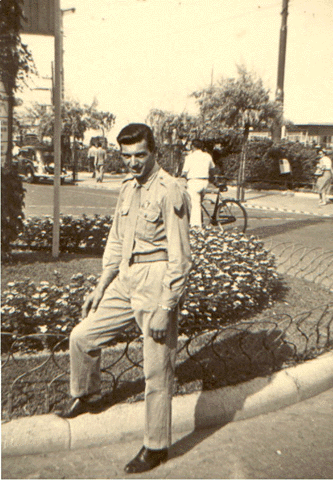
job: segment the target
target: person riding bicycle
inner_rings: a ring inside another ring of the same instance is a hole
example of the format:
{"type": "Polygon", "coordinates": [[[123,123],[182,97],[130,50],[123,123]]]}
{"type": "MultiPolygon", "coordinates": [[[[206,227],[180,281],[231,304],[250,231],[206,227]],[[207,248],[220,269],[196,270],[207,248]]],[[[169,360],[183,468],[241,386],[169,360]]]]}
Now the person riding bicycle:
{"type": "Polygon", "coordinates": [[[209,183],[210,173],[215,167],[211,155],[208,153],[203,151],[202,146],[202,141],[195,139],[192,143],[192,151],[186,156],[181,176],[187,179],[188,192],[190,196],[192,205],[190,220],[190,225],[202,227],[201,206],[201,200],[207,189],[209,183]]]}

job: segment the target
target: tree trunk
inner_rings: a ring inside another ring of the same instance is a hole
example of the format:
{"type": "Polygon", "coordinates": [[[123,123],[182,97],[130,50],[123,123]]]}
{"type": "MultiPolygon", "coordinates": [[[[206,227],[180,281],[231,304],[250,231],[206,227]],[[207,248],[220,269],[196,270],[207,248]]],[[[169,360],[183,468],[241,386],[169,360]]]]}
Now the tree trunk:
{"type": "Polygon", "coordinates": [[[75,143],[75,135],[73,135],[72,152],[72,180],[74,184],[76,181],[76,160],[75,143]]]}
{"type": "Polygon", "coordinates": [[[74,184],[76,181],[76,161],[75,142],[75,127],[76,126],[72,125],[72,133],[73,137],[72,150],[72,180],[74,184]]]}
{"type": "Polygon", "coordinates": [[[240,164],[238,172],[237,189],[237,200],[242,201],[240,202],[244,201],[245,197],[245,193],[244,189],[245,185],[245,176],[246,160],[247,142],[249,134],[249,127],[245,127],[244,129],[243,136],[242,149],[241,153],[240,164]]]}
{"type": "Polygon", "coordinates": [[[9,88],[8,95],[8,127],[7,125],[8,140],[6,156],[6,160],[5,161],[6,167],[10,167],[12,164],[12,159],[13,137],[13,120],[14,98],[14,94],[13,89],[9,88]]]}

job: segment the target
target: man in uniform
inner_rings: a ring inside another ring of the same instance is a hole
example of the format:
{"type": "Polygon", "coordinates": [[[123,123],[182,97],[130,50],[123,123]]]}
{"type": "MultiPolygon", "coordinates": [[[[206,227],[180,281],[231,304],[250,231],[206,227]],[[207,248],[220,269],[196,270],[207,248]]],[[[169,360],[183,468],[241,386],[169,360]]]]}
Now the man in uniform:
{"type": "Polygon", "coordinates": [[[144,445],[137,455],[125,468],[126,473],[136,473],[148,470],[167,460],[168,451],[171,441],[171,405],[176,352],[178,304],[183,294],[191,265],[189,234],[189,199],[185,189],[181,187],[177,180],[161,169],[155,160],[155,145],[152,130],[146,124],[130,124],[123,128],[117,137],[123,160],[130,173],[123,181],[113,222],[103,256],[103,271],[97,287],[87,298],[83,306],[83,321],[74,328],[70,337],[71,379],[71,394],[73,399],[69,408],[60,415],[66,418],[71,418],[90,410],[89,399],[100,390],[100,348],[116,336],[118,332],[136,321],[143,333],[144,339],[145,411],[144,445]]]}
{"type": "Polygon", "coordinates": [[[201,204],[202,198],[205,193],[209,183],[209,179],[210,171],[215,168],[211,155],[209,153],[202,151],[202,145],[200,140],[195,139],[192,143],[192,150],[186,157],[182,171],[182,176],[187,178],[188,191],[191,199],[192,209],[190,222],[191,226],[202,226],[201,209],[201,204]]]}

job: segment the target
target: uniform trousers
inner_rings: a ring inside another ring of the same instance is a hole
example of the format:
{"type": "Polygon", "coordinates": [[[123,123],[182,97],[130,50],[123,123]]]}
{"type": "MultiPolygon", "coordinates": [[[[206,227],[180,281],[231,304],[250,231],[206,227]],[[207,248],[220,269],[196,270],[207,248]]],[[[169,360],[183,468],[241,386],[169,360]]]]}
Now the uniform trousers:
{"type": "Polygon", "coordinates": [[[204,194],[207,188],[209,183],[208,179],[198,179],[194,178],[188,180],[188,192],[190,196],[192,206],[191,210],[190,225],[193,226],[202,226],[201,205],[201,201],[204,194]]]}
{"type": "Polygon", "coordinates": [[[143,350],[145,385],[145,419],[144,446],[153,449],[168,448],[171,444],[171,409],[177,341],[177,327],[178,307],[170,313],[172,317],[167,333],[166,340],[162,343],[156,342],[149,334],[149,325],[158,308],[158,302],[161,295],[163,278],[167,267],[167,261],[160,261],[148,263],[135,263],[129,267],[124,260],[120,266],[119,274],[107,288],[101,301],[95,313],[90,312],[88,316],[74,328],[70,336],[71,384],[71,394],[73,398],[100,392],[100,371],[101,347],[112,339],[121,331],[136,321],[143,334],[144,340],[143,350]]]}

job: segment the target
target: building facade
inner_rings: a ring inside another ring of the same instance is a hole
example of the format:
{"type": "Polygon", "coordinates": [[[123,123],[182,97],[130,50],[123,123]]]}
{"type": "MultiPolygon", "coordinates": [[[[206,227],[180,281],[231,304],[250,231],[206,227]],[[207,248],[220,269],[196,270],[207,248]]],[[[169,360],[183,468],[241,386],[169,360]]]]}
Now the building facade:
{"type": "MultiPolygon", "coordinates": [[[[282,139],[294,142],[299,142],[305,145],[316,146],[328,149],[333,149],[333,123],[311,123],[307,124],[296,124],[283,126],[282,131],[282,139]]],[[[271,138],[271,131],[267,129],[267,130],[258,131],[254,130],[250,132],[249,138],[271,138]]]]}

